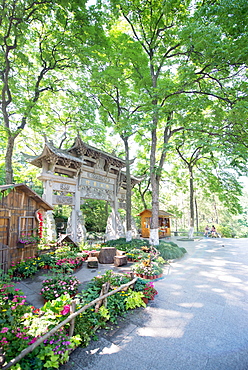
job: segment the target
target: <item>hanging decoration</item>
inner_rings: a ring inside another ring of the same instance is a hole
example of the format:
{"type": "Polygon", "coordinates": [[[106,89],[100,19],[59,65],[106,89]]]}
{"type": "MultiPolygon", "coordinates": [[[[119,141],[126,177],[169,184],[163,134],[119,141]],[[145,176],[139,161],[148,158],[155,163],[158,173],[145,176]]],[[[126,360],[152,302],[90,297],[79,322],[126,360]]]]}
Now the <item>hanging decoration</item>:
{"type": "Polygon", "coordinates": [[[43,215],[41,211],[39,210],[37,210],[35,214],[37,219],[39,223],[38,230],[38,235],[40,239],[42,238],[43,230],[43,215]]]}

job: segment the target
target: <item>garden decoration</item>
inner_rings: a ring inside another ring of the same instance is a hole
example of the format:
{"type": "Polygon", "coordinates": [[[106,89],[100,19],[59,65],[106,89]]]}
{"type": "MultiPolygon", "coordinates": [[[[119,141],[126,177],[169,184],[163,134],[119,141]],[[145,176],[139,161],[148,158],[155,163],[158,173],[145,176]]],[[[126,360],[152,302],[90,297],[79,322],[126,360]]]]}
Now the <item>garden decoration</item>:
{"type": "Polygon", "coordinates": [[[43,232],[43,215],[40,211],[39,209],[35,214],[39,224],[38,229],[38,234],[40,239],[42,238],[43,232]]]}

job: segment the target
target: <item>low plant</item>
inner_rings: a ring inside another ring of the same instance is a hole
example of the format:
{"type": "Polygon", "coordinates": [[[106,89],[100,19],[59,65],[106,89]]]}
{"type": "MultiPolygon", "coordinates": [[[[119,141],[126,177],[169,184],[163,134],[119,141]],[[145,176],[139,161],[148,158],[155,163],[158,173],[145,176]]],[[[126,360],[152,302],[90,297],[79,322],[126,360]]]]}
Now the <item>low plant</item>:
{"type": "Polygon", "coordinates": [[[29,244],[37,243],[40,239],[39,237],[35,236],[28,236],[24,235],[22,236],[18,239],[18,243],[20,243],[24,245],[29,244]]]}
{"type": "Polygon", "coordinates": [[[102,247],[107,247],[105,246],[114,247],[117,249],[128,252],[133,249],[141,249],[141,247],[149,247],[149,242],[148,240],[138,239],[132,239],[131,241],[127,242],[125,238],[121,238],[114,240],[110,240],[102,244],[102,247]]]}
{"type": "Polygon", "coordinates": [[[135,283],[134,287],[134,291],[139,291],[143,292],[144,289],[146,285],[147,284],[145,280],[138,277],[135,283]]]}
{"type": "Polygon", "coordinates": [[[74,276],[66,275],[58,275],[47,279],[42,282],[42,285],[41,294],[45,300],[52,300],[57,298],[64,294],[68,294],[71,296],[77,294],[79,285],[80,285],[80,281],[74,276]]]}
{"type": "Polygon", "coordinates": [[[77,335],[70,337],[62,331],[56,333],[52,336],[43,342],[42,346],[40,346],[37,356],[42,361],[45,368],[58,368],[60,364],[62,364],[68,361],[70,351],[75,348],[78,347],[82,340],[79,335],[77,335]]]}
{"type": "Polygon", "coordinates": [[[40,259],[40,263],[42,267],[47,266],[55,266],[56,264],[56,260],[57,260],[56,256],[54,252],[50,252],[50,253],[41,254],[39,257],[40,259]]]}
{"type": "Polygon", "coordinates": [[[0,329],[2,326],[7,327],[14,329],[19,327],[19,323],[22,318],[24,314],[31,311],[31,306],[26,305],[26,297],[22,291],[14,286],[14,284],[10,282],[11,281],[7,279],[0,283],[0,310],[1,314],[0,317],[0,329]]]}
{"type": "Polygon", "coordinates": [[[11,263],[11,265],[8,271],[8,274],[15,276],[17,276],[27,278],[34,275],[36,273],[37,273],[42,264],[39,257],[37,258],[33,258],[31,257],[26,260],[11,263]]]}
{"type": "Polygon", "coordinates": [[[115,273],[115,272],[111,270],[107,270],[104,274],[100,275],[97,276],[92,279],[92,284],[100,288],[101,288],[104,283],[109,282],[111,286],[115,287],[120,286],[127,283],[131,280],[131,278],[130,274],[123,274],[115,273]]]}
{"type": "Polygon", "coordinates": [[[144,296],[143,292],[137,291],[133,291],[130,289],[129,288],[127,297],[125,299],[126,309],[133,309],[137,307],[142,307],[140,306],[146,307],[146,305],[142,298],[144,298],[144,296]]]}
{"type": "Polygon", "coordinates": [[[127,257],[135,261],[137,261],[142,259],[147,258],[147,253],[139,249],[135,248],[133,249],[132,249],[128,252],[126,254],[127,257]]]}

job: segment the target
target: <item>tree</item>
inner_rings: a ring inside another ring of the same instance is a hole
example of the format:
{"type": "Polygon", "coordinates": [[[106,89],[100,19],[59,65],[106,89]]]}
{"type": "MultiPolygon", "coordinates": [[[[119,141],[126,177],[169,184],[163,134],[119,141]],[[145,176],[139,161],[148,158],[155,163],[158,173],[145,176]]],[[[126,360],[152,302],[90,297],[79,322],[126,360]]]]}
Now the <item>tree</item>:
{"type": "MultiPolygon", "coordinates": [[[[173,134],[183,129],[183,125],[178,127],[174,119],[175,112],[178,112],[178,100],[181,96],[196,95],[207,96],[214,101],[218,101],[230,106],[239,100],[230,87],[230,82],[236,77],[242,75],[242,66],[230,64],[226,50],[222,60],[217,53],[222,44],[223,32],[209,22],[199,19],[199,13],[212,6],[207,2],[194,4],[189,1],[180,2],[176,0],[169,1],[152,1],[148,2],[136,1],[110,1],[121,22],[125,21],[129,28],[126,32],[139,44],[147,58],[147,63],[142,65],[135,64],[134,68],[139,74],[140,93],[144,100],[146,113],[149,117],[150,143],[150,173],[152,192],[152,214],[150,243],[154,244],[158,243],[159,184],[161,179],[161,173],[169,146],[169,142],[173,134]]],[[[216,124],[222,125],[220,121],[216,124]]]]}
{"type": "Polygon", "coordinates": [[[132,240],[131,203],[132,190],[131,171],[130,167],[133,162],[130,158],[130,154],[129,141],[132,135],[136,132],[140,117],[139,109],[140,105],[139,96],[136,91],[134,83],[131,78],[133,72],[130,66],[130,61],[133,57],[131,50],[133,41],[127,36],[113,29],[105,39],[105,44],[102,44],[101,54],[97,56],[92,64],[91,71],[91,81],[89,86],[91,93],[98,105],[99,115],[100,120],[108,127],[112,127],[114,133],[119,135],[123,142],[125,152],[126,174],[126,241],[132,240]]]}
{"type": "Polygon", "coordinates": [[[27,1],[7,0],[0,3],[1,23],[1,35],[0,42],[2,51],[0,63],[1,85],[1,113],[3,121],[3,125],[2,129],[5,133],[7,142],[6,147],[5,166],[7,183],[13,183],[13,178],[12,159],[15,141],[29,121],[33,120],[33,124],[38,121],[39,112],[38,103],[40,97],[49,91],[54,91],[60,89],[62,84],[61,76],[58,72],[63,70],[69,66],[69,58],[65,54],[66,46],[64,42],[67,24],[66,18],[62,19],[62,12],[57,8],[55,2],[46,0],[34,1],[27,1]],[[60,13],[61,21],[59,24],[51,15],[55,16],[55,12],[60,13]]]}

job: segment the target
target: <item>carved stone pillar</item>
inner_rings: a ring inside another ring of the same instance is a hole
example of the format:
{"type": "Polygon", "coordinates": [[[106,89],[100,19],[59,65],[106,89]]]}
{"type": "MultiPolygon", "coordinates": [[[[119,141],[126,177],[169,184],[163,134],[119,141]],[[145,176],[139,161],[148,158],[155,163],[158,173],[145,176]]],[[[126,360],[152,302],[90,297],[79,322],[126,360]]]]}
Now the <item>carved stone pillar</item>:
{"type": "Polygon", "coordinates": [[[84,217],[82,211],[77,211],[77,217],[76,234],[76,240],[78,243],[85,242],[87,237],[86,236],[86,230],[84,221],[84,217]]]}
{"type": "Polygon", "coordinates": [[[53,181],[51,180],[45,180],[44,182],[43,180],[44,187],[44,191],[42,197],[46,202],[52,205],[53,203],[53,181]]]}
{"type": "Polygon", "coordinates": [[[52,211],[48,211],[47,210],[46,215],[44,222],[44,237],[47,242],[55,241],[57,238],[56,227],[55,222],[52,211]]]}
{"type": "Polygon", "coordinates": [[[72,207],[72,209],[70,217],[68,221],[67,232],[70,236],[76,243],[81,241],[82,238],[85,238],[86,232],[86,230],[83,230],[83,226],[81,223],[81,219],[82,213],[80,210],[80,191],[78,185],[78,180],[75,192],[73,196],[74,196],[74,204],[72,207]]]}
{"type": "Polygon", "coordinates": [[[106,234],[106,239],[108,240],[117,239],[123,237],[125,237],[125,234],[121,218],[119,212],[112,208],[112,210],[109,216],[107,221],[106,234]]]}

